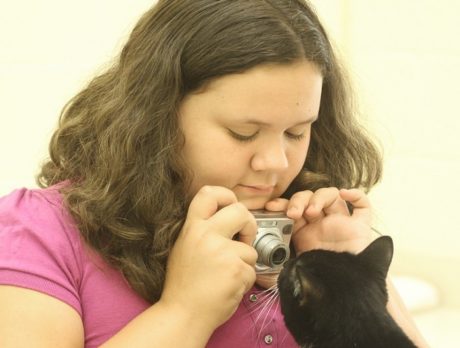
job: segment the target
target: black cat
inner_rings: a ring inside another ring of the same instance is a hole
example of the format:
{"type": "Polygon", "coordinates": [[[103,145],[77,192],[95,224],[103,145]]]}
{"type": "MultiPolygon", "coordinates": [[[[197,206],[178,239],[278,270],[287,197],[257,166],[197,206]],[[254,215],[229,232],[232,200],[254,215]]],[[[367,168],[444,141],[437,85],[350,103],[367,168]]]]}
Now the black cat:
{"type": "Polygon", "coordinates": [[[390,237],[384,236],[377,239],[359,254],[355,255],[345,252],[335,252],[323,250],[314,250],[306,252],[287,262],[278,280],[281,308],[287,326],[300,346],[307,348],[411,348],[416,347],[391,317],[386,308],[388,297],[385,280],[393,254],[393,243],[390,237]]]}

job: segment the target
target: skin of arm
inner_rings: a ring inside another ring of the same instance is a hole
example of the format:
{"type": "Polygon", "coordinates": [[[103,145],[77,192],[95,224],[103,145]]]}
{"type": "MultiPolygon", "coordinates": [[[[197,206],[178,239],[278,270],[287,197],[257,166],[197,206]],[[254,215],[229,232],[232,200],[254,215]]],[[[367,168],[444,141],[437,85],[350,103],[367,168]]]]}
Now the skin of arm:
{"type": "Polygon", "coordinates": [[[395,288],[391,280],[391,277],[387,277],[387,287],[389,298],[387,308],[390,314],[397,323],[403,330],[406,334],[414,343],[417,347],[422,348],[429,348],[429,346],[425,339],[422,336],[408,310],[399,294],[395,288]]]}
{"type": "MultiPolygon", "coordinates": [[[[5,348],[50,348],[84,348],[84,335],[83,324],[79,315],[73,308],[61,301],[45,294],[31,290],[10,286],[0,286],[0,347],[5,348]]],[[[214,329],[204,321],[196,320],[196,316],[178,307],[173,308],[160,302],[158,302],[135,318],[124,328],[100,347],[152,347],[152,343],[160,347],[182,347],[193,348],[204,347],[214,329]]]]}
{"type": "Polygon", "coordinates": [[[176,347],[201,348],[205,346],[214,330],[213,326],[206,323],[205,321],[196,319],[201,317],[199,313],[195,315],[177,306],[171,307],[161,302],[157,303],[142,313],[132,321],[113,337],[101,346],[101,348],[136,347],[152,347],[152,344],[159,347],[176,347]]]}
{"type": "Polygon", "coordinates": [[[61,348],[82,348],[84,345],[84,334],[83,325],[80,315],[72,307],[57,299],[39,292],[27,289],[17,287],[2,285],[0,288],[0,346],[3,348],[20,348],[24,347],[39,348],[52,347],[61,348]]]}

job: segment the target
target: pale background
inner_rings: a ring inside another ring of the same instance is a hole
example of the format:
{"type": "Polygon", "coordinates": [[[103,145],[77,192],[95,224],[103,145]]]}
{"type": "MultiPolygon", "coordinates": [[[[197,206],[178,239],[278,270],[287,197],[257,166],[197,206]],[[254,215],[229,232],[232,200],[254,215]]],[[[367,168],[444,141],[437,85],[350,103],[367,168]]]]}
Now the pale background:
{"type": "MultiPolygon", "coordinates": [[[[460,281],[460,227],[457,219],[459,215],[460,139],[460,115],[458,106],[460,97],[460,28],[457,22],[460,5],[458,0],[315,0],[314,4],[350,69],[351,77],[358,90],[363,113],[363,120],[379,138],[385,151],[385,168],[383,181],[371,193],[376,212],[376,226],[395,239],[396,251],[393,270],[399,287],[419,326],[433,347],[460,347],[460,281]]],[[[71,97],[118,52],[138,16],[154,2],[145,0],[82,0],[78,1],[46,0],[30,0],[10,1],[0,0],[0,196],[20,186],[33,187],[38,165],[46,157],[47,143],[62,106],[71,97]]]]}

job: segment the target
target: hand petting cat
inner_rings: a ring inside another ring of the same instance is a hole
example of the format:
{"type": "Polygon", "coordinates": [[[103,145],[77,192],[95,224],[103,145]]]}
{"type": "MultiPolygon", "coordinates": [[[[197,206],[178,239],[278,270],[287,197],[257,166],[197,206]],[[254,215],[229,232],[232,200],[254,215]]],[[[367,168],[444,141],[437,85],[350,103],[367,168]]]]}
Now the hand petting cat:
{"type": "Polygon", "coordinates": [[[337,251],[347,251],[353,253],[358,253],[368,246],[373,239],[371,226],[372,212],[370,201],[365,193],[358,189],[338,189],[333,187],[319,189],[315,192],[309,191],[303,191],[295,193],[290,200],[279,198],[266,203],[265,208],[271,211],[286,211],[288,216],[295,220],[294,230],[292,241],[297,255],[305,251],[316,249],[323,249],[337,251]],[[347,206],[347,201],[353,208],[351,213],[347,206]]]}

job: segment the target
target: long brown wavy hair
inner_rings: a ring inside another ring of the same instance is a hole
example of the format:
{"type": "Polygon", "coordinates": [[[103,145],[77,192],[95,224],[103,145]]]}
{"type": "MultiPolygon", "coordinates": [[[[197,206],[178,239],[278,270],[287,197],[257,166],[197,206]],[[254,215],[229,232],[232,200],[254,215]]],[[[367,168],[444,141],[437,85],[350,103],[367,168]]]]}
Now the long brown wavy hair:
{"type": "Polygon", "coordinates": [[[319,118],[312,128],[311,143],[304,170],[291,185],[285,197],[298,190],[315,189],[326,186],[371,188],[381,177],[381,158],[379,152],[355,120],[351,91],[325,32],[311,6],[301,0],[161,0],[142,16],[114,64],[91,82],[63,108],[58,127],[49,143],[50,159],[45,162],[37,179],[42,188],[65,181],[69,183],[61,190],[67,208],[74,218],[85,241],[111,264],[119,269],[136,292],[151,302],[158,301],[162,291],[169,252],[181,229],[190,199],[187,195],[191,175],[181,158],[184,137],[179,126],[177,111],[184,96],[214,79],[227,74],[240,73],[260,64],[289,64],[302,59],[312,61],[321,69],[324,79],[319,118]]]}

